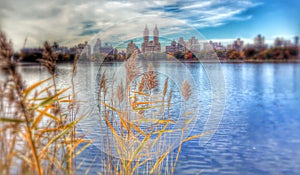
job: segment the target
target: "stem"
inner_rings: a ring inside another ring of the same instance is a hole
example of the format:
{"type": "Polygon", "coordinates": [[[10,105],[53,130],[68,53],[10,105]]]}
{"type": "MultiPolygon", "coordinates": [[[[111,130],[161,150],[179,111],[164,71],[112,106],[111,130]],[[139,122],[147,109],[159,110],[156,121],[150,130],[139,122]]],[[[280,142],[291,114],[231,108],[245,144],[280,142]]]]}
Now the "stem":
{"type": "MultiPolygon", "coordinates": [[[[29,115],[27,110],[26,107],[22,94],[22,90],[21,90],[19,85],[15,81],[16,85],[16,88],[18,95],[20,99],[20,103],[22,111],[22,112],[24,115],[26,122],[26,129],[29,135],[29,144],[31,148],[35,163],[37,167],[38,174],[41,175],[43,174],[40,165],[40,163],[37,152],[33,137],[33,136],[30,125],[30,121],[29,119],[30,115],[29,115]]],[[[17,76],[15,72],[13,75],[13,77],[15,77],[17,76]]]]}

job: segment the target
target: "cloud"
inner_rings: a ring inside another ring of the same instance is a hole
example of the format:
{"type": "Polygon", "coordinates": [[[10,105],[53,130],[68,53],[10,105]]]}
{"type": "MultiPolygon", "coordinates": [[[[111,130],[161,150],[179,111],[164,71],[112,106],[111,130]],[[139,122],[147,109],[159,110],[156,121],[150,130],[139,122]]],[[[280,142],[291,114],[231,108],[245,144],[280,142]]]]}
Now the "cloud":
{"type": "MultiPolygon", "coordinates": [[[[219,26],[224,24],[227,22],[237,20],[247,20],[251,18],[251,16],[244,16],[240,14],[250,8],[252,8],[261,5],[261,3],[253,3],[255,2],[244,0],[240,1],[222,0],[224,1],[214,0],[207,0],[201,1],[195,0],[193,1],[188,1],[188,4],[184,1],[177,1],[172,4],[167,5],[163,8],[165,16],[178,18],[183,20],[192,25],[198,28],[219,26]]],[[[153,8],[152,10],[160,11],[160,8],[153,8]]]]}
{"type": "Polygon", "coordinates": [[[26,46],[41,46],[45,40],[50,40],[50,42],[57,41],[65,45],[71,46],[86,40],[90,40],[96,33],[100,32],[100,36],[107,41],[111,39],[118,40],[129,40],[133,38],[141,37],[144,26],[148,24],[150,31],[153,30],[155,24],[157,24],[162,35],[169,36],[175,33],[189,33],[185,29],[186,24],[196,28],[219,26],[233,20],[248,20],[251,16],[242,16],[241,13],[249,8],[259,5],[249,0],[237,1],[231,1],[227,0],[221,1],[214,0],[194,1],[177,1],[173,0],[165,1],[160,0],[150,1],[126,1],[122,0],[104,1],[106,0],[94,1],[75,0],[71,1],[58,0],[46,1],[36,1],[32,0],[8,1],[0,0],[1,5],[0,10],[0,25],[7,33],[9,37],[13,39],[16,49],[22,48],[25,37],[28,37],[26,46]]]}

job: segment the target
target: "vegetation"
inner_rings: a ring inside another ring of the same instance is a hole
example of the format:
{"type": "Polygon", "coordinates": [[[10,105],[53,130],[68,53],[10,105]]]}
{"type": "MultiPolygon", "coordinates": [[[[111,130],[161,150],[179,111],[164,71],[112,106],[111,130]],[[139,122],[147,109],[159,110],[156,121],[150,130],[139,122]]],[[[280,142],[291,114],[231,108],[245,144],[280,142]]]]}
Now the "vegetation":
{"type": "MultiPolygon", "coordinates": [[[[75,133],[75,126],[83,116],[76,117],[75,98],[73,89],[70,95],[66,95],[70,88],[62,89],[58,89],[56,85],[56,77],[55,73],[56,67],[56,55],[52,53],[47,42],[45,48],[41,62],[47,69],[50,74],[50,78],[35,83],[30,86],[26,86],[22,80],[22,76],[17,70],[17,61],[12,60],[13,54],[12,43],[7,40],[5,35],[1,30],[0,35],[0,58],[1,72],[5,75],[4,79],[0,83],[0,145],[0,174],[73,174],[75,173],[74,158],[76,156],[88,146],[91,142],[84,139],[82,135],[75,133]],[[81,149],[77,149],[80,144],[81,149]]],[[[76,74],[76,69],[73,69],[73,73],[76,74]]]]}
{"type": "MultiPolygon", "coordinates": [[[[170,112],[173,102],[172,94],[173,90],[169,86],[169,80],[167,77],[163,84],[159,84],[158,76],[154,69],[152,64],[149,64],[146,72],[142,73],[141,68],[137,61],[137,51],[135,51],[125,63],[126,77],[126,81],[124,85],[122,81],[116,85],[115,77],[109,77],[104,70],[99,83],[99,91],[98,96],[100,113],[104,115],[99,116],[100,122],[105,124],[104,127],[106,134],[102,141],[103,142],[102,151],[112,156],[106,159],[103,163],[106,171],[104,174],[137,174],[141,173],[150,174],[173,174],[182,148],[182,144],[187,141],[201,137],[203,134],[196,135],[188,137],[188,131],[195,119],[193,110],[189,111],[189,108],[184,108],[184,116],[179,120],[175,120],[179,117],[170,112]],[[108,86],[108,81],[112,79],[114,83],[108,86]],[[177,153],[172,150],[178,145],[177,153]],[[172,140],[170,136],[178,136],[172,140]],[[162,89],[157,87],[163,85],[162,89]]],[[[181,95],[184,103],[187,103],[193,93],[189,82],[185,80],[182,84],[181,91],[181,95]]]]}
{"type": "MultiPolygon", "coordinates": [[[[91,140],[85,140],[83,133],[76,133],[76,126],[83,117],[77,114],[78,108],[73,78],[76,74],[77,62],[80,55],[75,55],[71,80],[72,84],[71,88],[58,89],[56,79],[56,72],[59,55],[53,53],[50,45],[46,42],[40,59],[35,59],[48,70],[50,77],[26,87],[23,81],[22,76],[17,70],[18,59],[13,59],[12,43],[7,40],[5,35],[1,30],[0,35],[0,58],[1,72],[4,76],[0,83],[0,174],[76,174],[76,163],[74,158],[82,152],[91,144],[91,140]]],[[[108,86],[107,81],[114,82],[114,78],[107,80],[105,73],[101,77],[99,91],[99,105],[100,109],[99,121],[103,121],[107,136],[103,138],[103,151],[109,154],[104,160],[103,165],[105,169],[104,174],[138,174],[142,172],[148,174],[173,174],[184,142],[201,137],[203,134],[188,137],[188,132],[195,118],[193,111],[184,105],[184,115],[181,122],[175,121],[175,115],[171,114],[170,109],[172,105],[172,96],[173,90],[169,86],[169,79],[165,80],[162,91],[157,93],[159,84],[158,77],[152,65],[148,64],[148,71],[142,74],[137,63],[137,52],[136,50],[126,62],[126,82],[117,84],[115,89],[108,86]],[[177,137],[175,142],[167,136],[174,133],[177,137]],[[178,146],[177,151],[172,151],[178,146]],[[176,123],[179,127],[173,127],[176,123]],[[138,86],[134,83],[138,81],[138,86]]],[[[186,104],[192,95],[192,88],[186,80],[182,83],[181,92],[183,100],[186,104]]]]}
{"type": "MultiPolygon", "coordinates": [[[[186,52],[178,51],[171,53],[167,56],[164,54],[159,54],[159,58],[163,60],[169,57],[173,57],[179,60],[215,60],[215,58],[225,61],[238,61],[236,60],[245,61],[254,61],[252,60],[261,61],[281,61],[296,60],[299,51],[297,47],[287,47],[285,48],[272,48],[264,50],[257,50],[253,48],[247,48],[239,52],[233,49],[225,50],[201,50],[200,52],[196,53],[189,51],[186,52]]],[[[125,61],[130,58],[131,54],[123,55],[119,53],[115,54],[97,53],[93,55],[89,59],[94,60],[104,59],[105,62],[125,61]]],[[[38,62],[42,55],[42,54],[38,52],[29,54],[27,53],[15,54],[14,57],[17,58],[21,57],[23,62],[38,62]]],[[[73,62],[76,55],[72,54],[57,54],[57,62],[73,62]]],[[[80,57],[88,59],[87,54],[80,57]]],[[[151,58],[151,60],[158,60],[156,55],[155,58],[151,58]]],[[[148,59],[150,58],[143,58],[142,55],[142,59],[148,59]]]]}
{"type": "MultiPolygon", "coordinates": [[[[237,51],[232,49],[231,50],[223,51],[214,51],[216,52],[218,57],[222,60],[233,61],[261,61],[275,61],[273,62],[279,61],[279,62],[292,60],[293,61],[297,60],[298,53],[299,51],[297,47],[288,47],[284,48],[273,48],[262,50],[257,50],[253,48],[249,48],[245,49],[240,52],[237,51]]],[[[203,53],[202,52],[198,58],[203,59],[203,53]]],[[[208,59],[210,58],[208,57],[204,57],[208,59]]],[[[207,53],[209,52],[208,50],[207,53]]]]}

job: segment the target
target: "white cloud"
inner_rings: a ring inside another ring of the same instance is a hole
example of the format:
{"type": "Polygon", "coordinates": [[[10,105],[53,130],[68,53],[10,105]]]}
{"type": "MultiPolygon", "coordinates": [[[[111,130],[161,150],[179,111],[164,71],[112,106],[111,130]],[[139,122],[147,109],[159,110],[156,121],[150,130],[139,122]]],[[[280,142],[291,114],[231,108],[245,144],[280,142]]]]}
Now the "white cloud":
{"type": "Polygon", "coordinates": [[[119,41],[141,36],[145,24],[148,24],[150,32],[156,23],[161,30],[161,34],[170,35],[173,33],[187,33],[191,31],[185,31],[187,24],[197,28],[223,25],[229,20],[247,20],[250,16],[237,16],[246,9],[259,5],[247,0],[233,2],[228,0],[224,1],[207,0],[205,1],[190,1],[182,2],[173,0],[169,1],[156,0],[156,1],[109,1],[102,0],[98,1],[85,1],[81,0],[69,1],[58,0],[46,1],[22,0],[16,1],[6,1],[0,0],[0,23],[1,26],[13,41],[17,49],[22,48],[25,37],[28,37],[27,46],[41,46],[44,40],[57,41],[70,46],[83,41],[88,40],[100,31],[101,37],[108,42],[111,38],[119,41]]]}

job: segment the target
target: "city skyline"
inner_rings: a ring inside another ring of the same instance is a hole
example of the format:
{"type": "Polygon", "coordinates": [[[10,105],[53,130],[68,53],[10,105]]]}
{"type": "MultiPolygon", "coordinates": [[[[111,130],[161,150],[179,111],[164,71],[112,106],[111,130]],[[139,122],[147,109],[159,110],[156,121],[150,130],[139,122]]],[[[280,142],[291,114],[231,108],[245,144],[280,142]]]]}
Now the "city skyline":
{"type": "MultiPolygon", "coordinates": [[[[242,39],[238,38],[228,45],[224,45],[220,42],[216,42],[211,40],[200,40],[194,36],[188,39],[181,36],[179,36],[178,40],[172,39],[174,40],[164,41],[162,45],[160,43],[159,30],[156,24],[153,31],[152,42],[150,36],[147,24],[143,32],[143,37],[141,37],[138,44],[132,40],[123,43],[122,47],[118,46],[114,46],[108,41],[103,42],[100,38],[97,38],[94,44],[89,43],[86,41],[83,43],[79,43],[74,46],[69,48],[65,46],[61,46],[56,42],[53,43],[52,47],[56,53],[57,52],[64,54],[69,54],[81,53],[85,49],[84,53],[88,55],[105,53],[106,54],[119,54],[117,53],[126,54],[132,54],[136,48],[142,53],[173,53],[179,51],[185,53],[190,51],[196,53],[202,51],[210,51],[208,50],[222,51],[235,50],[239,52],[243,51],[245,49],[265,50],[270,48],[278,48],[299,47],[299,36],[295,36],[293,41],[278,37],[273,40],[273,43],[269,45],[265,42],[265,37],[259,34],[253,38],[253,43],[245,43],[242,39]]],[[[27,53],[43,53],[43,47],[33,47],[31,48],[23,48],[19,51],[27,53]]]]}
{"type": "MultiPolygon", "coordinates": [[[[239,38],[246,43],[250,43],[257,34],[263,35],[267,44],[273,44],[274,39],[278,37],[282,37],[288,40],[293,40],[293,36],[300,35],[300,23],[297,17],[297,8],[300,4],[295,0],[286,2],[279,0],[275,1],[263,0],[223,1],[188,1],[184,2],[174,1],[155,1],[152,3],[133,1],[83,1],[79,0],[70,2],[63,2],[59,0],[55,0],[50,2],[33,2],[29,0],[14,2],[0,0],[1,4],[0,11],[0,27],[7,32],[8,36],[13,40],[16,50],[22,48],[25,38],[27,38],[26,46],[34,46],[41,45],[45,40],[56,41],[69,47],[77,43],[89,40],[98,33],[112,37],[118,37],[125,42],[127,39],[134,38],[139,31],[135,29],[148,24],[159,24],[161,34],[171,32],[168,30],[176,30],[181,33],[187,25],[203,35],[205,39],[223,43],[226,45],[239,38]],[[123,22],[126,28],[114,28],[108,32],[109,27],[123,22]],[[31,8],[22,8],[28,6],[29,3],[31,8]],[[19,25],[23,27],[15,27],[19,25]]],[[[178,36],[169,36],[174,40],[178,36]]]]}

